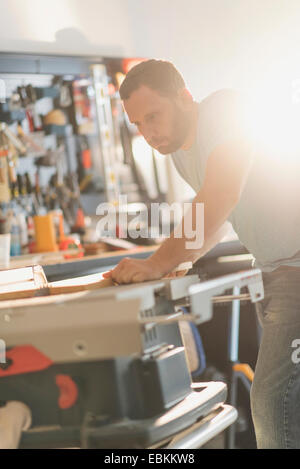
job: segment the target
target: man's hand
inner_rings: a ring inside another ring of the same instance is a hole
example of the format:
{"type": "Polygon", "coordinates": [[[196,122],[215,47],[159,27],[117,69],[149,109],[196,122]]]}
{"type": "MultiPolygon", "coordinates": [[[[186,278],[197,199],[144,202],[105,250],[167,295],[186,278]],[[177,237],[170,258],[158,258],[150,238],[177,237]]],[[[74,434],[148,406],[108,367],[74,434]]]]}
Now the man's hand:
{"type": "Polygon", "coordinates": [[[103,274],[103,278],[107,278],[111,277],[113,281],[119,284],[124,284],[135,283],[158,279],[162,278],[165,272],[161,271],[160,266],[150,258],[148,259],[134,259],[126,257],[127,258],[122,259],[118,265],[114,269],[103,274]]]}

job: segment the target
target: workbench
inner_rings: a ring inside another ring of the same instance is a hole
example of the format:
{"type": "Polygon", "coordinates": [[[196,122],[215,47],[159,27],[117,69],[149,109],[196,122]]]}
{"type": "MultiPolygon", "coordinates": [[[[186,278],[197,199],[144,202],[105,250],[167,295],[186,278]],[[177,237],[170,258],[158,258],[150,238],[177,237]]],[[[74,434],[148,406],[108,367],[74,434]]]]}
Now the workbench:
{"type": "MultiPolygon", "coordinates": [[[[128,250],[118,250],[106,252],[96,255],[90,255],[75,259],[64,259],[63,252],[55,253],[40,253],[29,255],[15,257],[11,258],[10,268],[24,267],[30,265],[37,264],[42,266],[47,277],[48,281],[56,281],[98,273],[104,272],[113,268],[125,257],[131,257],[137,259],[145,259],[155,252],[158,248],[157,244],[152,246],[137,246],[136,248],[128,250]]],[[[238,239],[230,238],[221,242],[194,264],[194,272],[200,274],[205,274],[210,277],[214,277],[241,270],[245,270],[251,268],[252,257],[238,239]]]]}

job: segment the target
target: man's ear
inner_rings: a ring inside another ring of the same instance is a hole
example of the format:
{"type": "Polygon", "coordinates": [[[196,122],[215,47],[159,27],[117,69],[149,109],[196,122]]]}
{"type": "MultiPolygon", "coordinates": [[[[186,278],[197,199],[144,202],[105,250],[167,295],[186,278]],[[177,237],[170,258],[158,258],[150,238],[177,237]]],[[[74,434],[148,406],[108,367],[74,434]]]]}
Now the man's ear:
{"type": "Polygon", "coordinates": [[[193,102],[193,98],[190,92],[187,88],[183,88],[178,91],[178,98],[181,104],[184,108],[187,108],[191,106],[193,102]]]}

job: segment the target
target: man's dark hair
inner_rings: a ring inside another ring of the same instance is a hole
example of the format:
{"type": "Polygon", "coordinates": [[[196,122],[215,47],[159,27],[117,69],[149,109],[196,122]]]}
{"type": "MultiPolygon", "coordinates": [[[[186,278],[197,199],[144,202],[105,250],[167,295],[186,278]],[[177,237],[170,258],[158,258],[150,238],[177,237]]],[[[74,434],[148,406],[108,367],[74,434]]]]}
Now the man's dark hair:
{"type": "Polygon", "coordinates": [[[137,90],[142,85],[147,86],[152,89],[163,95],[169,96],[171,97],[176,95],[179,90],[185,87],[185,83],[182,76],[171,62],[160,60],[151,59],[151,60],[144,61],[133,67],[127,74],[120,87],[119,93],[122,100],[125,100],[129,98],[133,91],[137,90]]]}

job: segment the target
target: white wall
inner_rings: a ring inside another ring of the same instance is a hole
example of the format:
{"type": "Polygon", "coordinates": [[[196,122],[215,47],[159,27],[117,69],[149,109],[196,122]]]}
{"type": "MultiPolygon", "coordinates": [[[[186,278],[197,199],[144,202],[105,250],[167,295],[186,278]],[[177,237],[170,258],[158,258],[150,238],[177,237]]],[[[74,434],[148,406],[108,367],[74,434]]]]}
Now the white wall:
{"type": "Polygon", "coordinates": [[[127,4],[126,0],[0,0],[0,51],[66,54],[84,54],[114,56],[131,56],[134,52],[131,31],[129,27],[127,4]]]}
{"type": "Polygon", "coordinates": [[[292,80],[300,78],[300,0],[139,0],[128,0],[129,16],[136,54],[151,57],[161,57],[173,61],[184,75],[191,90],[198,100],[216,89],[223,87],[234,87],[238,88],[261,87],[264,91],[275,92],[277,86],[285,87],[285,92],[289,92],[292,80]]]}
{"type": "Polygon", "coordinates": [[[183,74],[196,100],[221,87],[249,87],[259,86],[272,93],[276,91],[276,86],[281,85],[289,92],[292,81],[300,78],[300,0],[294,0],[25,0],[0,0],[0,50],[4,51],[73,54],[94,54],[99,55],[161,57],[173,61],[183,74]]]}
{"type": "Polygon", "coordinates": [[[196,99],[200,100],[214,90],[225,87],[248,89],[259,94],[269,94],[275,103],[279,95],[290,101],[294,93],[293,82],[300,89],[300,0],[0,0],[0,50],[5,51],[65,54],[90,54],[112,56],[137,56],[162,58],[173,61],[185,77],[188,86],[196,99]]]}

